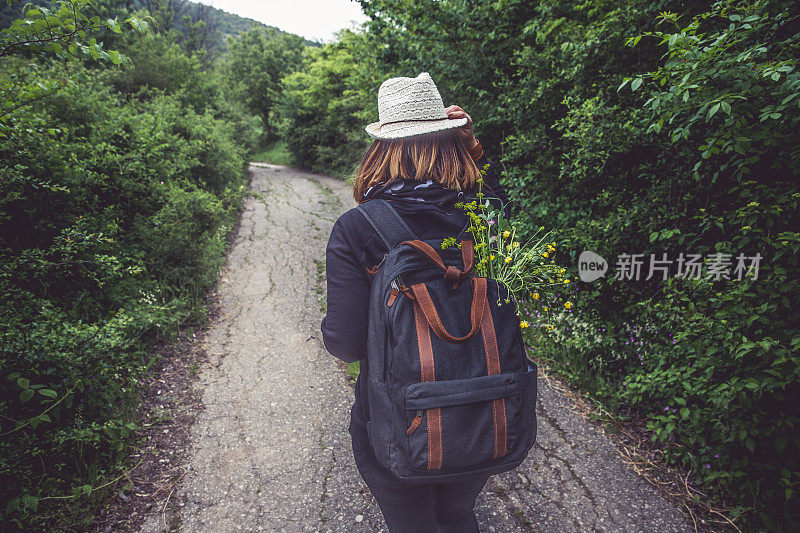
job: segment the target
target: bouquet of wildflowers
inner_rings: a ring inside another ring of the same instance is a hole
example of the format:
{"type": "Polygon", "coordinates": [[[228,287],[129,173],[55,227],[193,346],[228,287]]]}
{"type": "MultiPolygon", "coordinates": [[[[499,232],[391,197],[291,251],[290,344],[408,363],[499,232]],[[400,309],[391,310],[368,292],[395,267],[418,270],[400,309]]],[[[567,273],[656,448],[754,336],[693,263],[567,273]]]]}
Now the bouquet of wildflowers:
{"type": "MultiPolygon", "coordinates": [[[[553,262],[553,256],[556,249],[555,242],[551,242],[552,232],[544,232],[544,227],[540,228],[523,243],[519,242],[517,228],[505,217],[502,209],[498,209],[490,203],[483,192],[483,179],[479,177],[477,199],[469,203],[459,202],[455,206],[466,211],[471,223],[467,230],[473,235],[475,259],[474,268],[478,276],[495,279],[507,288],[510,297],[499,305],[513,303],[520,319],[520,326],[524,328],[530,325],[525,318],[526,313],[522,306],[525,302],[542,299],[553,289],[571,283],[570,279],[565,276],[565,269],[553,262]]],[[[442,249],[461,245],[452,238],[444,239],[442,249]]],[[[571,309],[572,303],[568,301],[564,303],[565,309],[571,309]]],[[[545,305],[542,309],[547,315],[551,310],[545,305]]],[[[483,167],[480,174],[485,175],[487,168],[483,167]]]]}

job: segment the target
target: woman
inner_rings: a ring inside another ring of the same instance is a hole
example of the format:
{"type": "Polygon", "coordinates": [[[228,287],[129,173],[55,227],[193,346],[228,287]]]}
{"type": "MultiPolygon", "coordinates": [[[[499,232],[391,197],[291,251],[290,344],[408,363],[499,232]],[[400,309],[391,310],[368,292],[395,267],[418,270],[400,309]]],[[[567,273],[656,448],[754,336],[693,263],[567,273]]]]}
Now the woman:
{"type": "MultiPolygon", "coordinates": [[[[415,234],[422,240],[459,235],[468,218],[454,203],[467,200],[475,193],[480,170],[485,167],[484,193],[507,206],[507,197],[498,180],[498,174],[474,136],[471,117],[457,105],[444,108],[440,94],[427,72],[415,78],[392,78],[382,83],[378,97],[380,121],[366,126],[366,132],[376,139],[363,155],[354,184],[354,196],[357,203],[379,198],[387,199],[415,234]]],[[[365,429],[370,413],[364,386],[369,371],[365,358],[371,276],[368,271],[378,264],[387,250],[376,232],[355,208],[341,215],[334,225],[326,251],[328,310],[321,327],[326,350],[346,362],[361,361],[349,428],[356,465],[379,505],[391,532],[478,532],[474,509],[475,499],[487,481],[486,475],[468,482],[404,486],[377,461],[365,429]]]]}

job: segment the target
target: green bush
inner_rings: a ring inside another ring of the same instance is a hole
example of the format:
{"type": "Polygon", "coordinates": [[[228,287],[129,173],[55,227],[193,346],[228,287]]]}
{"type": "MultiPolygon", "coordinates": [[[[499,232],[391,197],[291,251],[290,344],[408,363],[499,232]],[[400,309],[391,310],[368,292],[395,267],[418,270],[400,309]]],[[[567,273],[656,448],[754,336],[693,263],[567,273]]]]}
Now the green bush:
{"type": "Polygon", "coordinates": [[[797,159],[800,82],[797,66],[796,26],[787,12],[761,3],[751,7],[729,2],[683,26],[670,14],[660,17],[673,31],[632,36],[630,44],[642,44],[650,35],[667,48],[666,61],[646,75],[631,74],[623,81],[619,100],[635,97],[644,90],[646,101],[614,102],[616,91],[588,99],[565,98],[566,114],[552,124],[560,157],[556,173],[536,175],[535,191],[542,193],[533,211],[534,224],[557,218],[567,260],[572,266],[579,251],[592,249],[612,261],[621,253],[666,254],[674,260],[680,253],[729,254],[733,275],[738,254],[762,255],[758,279],[714,279],[705,265],[701,281],[671,277],[666,282],[607,279],[578,292],[578,308],[553,333],[535,332],[531,340],[538,354],[619,413],[634,408],[645,416],[654,438],[664,442],[668,460],[689,467],[697,478],[736,507],[733,513],[746,512],[748,523],[772,530],[784,529],[797,513],[798,461],[798,377],[800,373],[798,317],[800,236],[795,222],[800,215],[797,159]]]}
{"type": "MultiPolygon", "coordinates": [[[[139,93],[142,99],[129,99],[80,66],[68,65],[78,84],[16,113],[0,137],[3,180],[0,189],[1,224],[0,305],[13,311],[0,317],[1,367],[0,409],[9,416],[0,425],[0,501],[5,519],[27,528],[39,527],[53,498],[74,494],[86,496],[107,477],[137,424],[136,395],[152,361],[147,351],[153,341],[172,337],[180,324],[202,318],[201,298],[217,279],[228,235],[238,213],[246,181],[246,149],[237,142],[235,125],[215,117],[209,108],[199,114],[178,96],[151,89],[139,93]]],[[[58,75],[56,66],[44,66],[36,75],[48,79],[58,75]]]]}

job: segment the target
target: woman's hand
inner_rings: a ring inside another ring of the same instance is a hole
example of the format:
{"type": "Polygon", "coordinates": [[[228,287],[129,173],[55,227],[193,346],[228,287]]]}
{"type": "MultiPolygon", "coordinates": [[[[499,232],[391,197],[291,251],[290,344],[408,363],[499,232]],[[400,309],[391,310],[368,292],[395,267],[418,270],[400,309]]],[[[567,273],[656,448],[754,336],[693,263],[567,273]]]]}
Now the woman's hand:
{"type": "Polygon", "coordinates": [[[449,119],[458,119],[466,117],[467,121],[465,125],[455,129],[457,135],[468,151],[475,147],[478,144],[473,131],[473,123],[471,118],[460,106],[452,105],[445,109],[449,119]]]}

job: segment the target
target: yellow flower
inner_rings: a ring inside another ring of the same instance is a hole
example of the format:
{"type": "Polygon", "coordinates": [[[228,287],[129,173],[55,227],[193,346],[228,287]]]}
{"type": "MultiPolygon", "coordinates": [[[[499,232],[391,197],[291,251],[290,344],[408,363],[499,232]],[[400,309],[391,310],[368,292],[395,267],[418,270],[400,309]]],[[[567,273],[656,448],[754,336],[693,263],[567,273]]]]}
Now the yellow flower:
{"type": "Polygon", "coordinates": [[[564,281],[565,285],[567,283],[569,283],[572,281],[568,278],[567,277],[564,281]]]}
{"type": "Polygon", "coordinates": [[[552,245],[548,245],[548,250],[552,252],[553,251],[555,251],[555,247],[552,245]]]}
{"type": "Polygon", "coordinates": [[[514,248],[519,247],[519,242],[514,242],[513,245],[514,248]]]}
{"type": "Polygon", "coordinates": [[[523,320],[523,321],[520,322],[520,328],[525,328],[529,327],[529,323],[528,322],[523,320]]]}
{"type": "Polygon", "coordinates": [[[545,306],[544,308],[543,306],[543,311],[547,312],[548,310],[549,312],[549,307],[545,306]]]}
{"type": "Polygon", "coordinates": [[[553,326],[551,325],[547,325],[547,329],[550,330],[554,329],[553,328],[553,326]]]}
{"type": "Polygon", "coordinates": [[[495,255],[494,254],[490,254],[490,260],[494,260],[495,259],[495,255]]]}
{"type": "Polygon", "coordinates": [[[507,230],[503,232],[502,235],[504,238],[508,238],[510,235],[510,231],[507,230]]]}
{"type": "Polygon", "coordinates": [[[541,255],[546,258],[547,258],[549,254],[547,253],[549,252],[545,252],[541,255]]]}
{"type": "Polygon", "coordinates": [[[506,263],[510,263],[512,260],[513,259],[509,256],[510,257],[506,257],[504,261],[506,263]]]}
{"type": "Polygon", "coordinates": [[[571,309],[573,306],[574,305],[570,302],[568,300],[564,305],[566,309],[571,309]]]}
{"type": "Polygon", "coordinates": [[[531,295],[532,299],[536,300],[540,298],[540,296],[538,292],[532,292],[531,295]]]}

